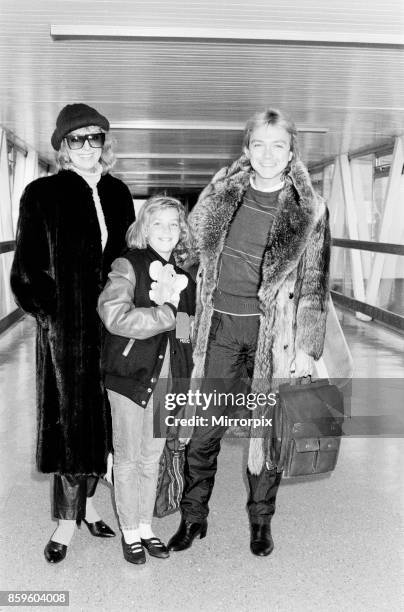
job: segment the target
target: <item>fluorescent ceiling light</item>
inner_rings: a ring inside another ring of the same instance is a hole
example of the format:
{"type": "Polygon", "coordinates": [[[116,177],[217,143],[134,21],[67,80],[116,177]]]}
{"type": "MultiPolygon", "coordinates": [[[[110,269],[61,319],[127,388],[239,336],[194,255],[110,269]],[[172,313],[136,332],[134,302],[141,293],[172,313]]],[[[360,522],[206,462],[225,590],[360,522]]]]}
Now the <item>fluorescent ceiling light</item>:
{"type": "Polygon", "coordinates": [[[262,42],[273,41],[282,41],[312,43],[351,44],[404,45],[404,36],[381,32],[352,32],[328,31],[280,30],[211,28],[196,28],[119,26],[113,26],[68,24],[64,25],[52,24],[50,28],[50,34],[53,39],[88,38],[124,38],[179,39],[185,40],[194,39],[202,39],[262,42]]]}
{"type": "MultiPolygon", "coordinates": [[[[245,126],[245,122],[196,121],[178,121],[148,120],[135,120],[124,122],[112,122],[109,128],[117,130],[183,130],[216,131],[243,131],[245,126]]],[[[330,130],[325,127],[301,126],[297,127],[298,132],[311,133],[326,133],[330,130]]]]}
{"type": "Polygon", "coordinates": [[[165,178],[159,179],[148,177],[150,178],[136,178],[138,179],[125,178],[125,184],[130,185],[142,185],[150,187],[157,186],[162,186],[166,187],[171,186],[176,186],[178,185],[184,187],[194,186],[196,187],[203,186],[207,186],[206,177],[198,179],[191,179],[183,177],[177,176],[179,177],[165,178]]]}
{"type": "Polygon", "coordinates": [[[161,175],[168,176],[182,176],[186,175],[197,176],[211,176],[213,171],[209,170],[203,171],[189,169],[185,170],[181,169],[175,170],[154,170],[132,171],[114,171],[114,175],[133,176],[161,175]]]}
{"type": "Polygon", "coordinates": [[[124,153],[114,155],[118,159],[157,159],[168,160],[172,159],[203,160],[223,160],[232,159],[232,156],[228,154],[223,154],[221,155],[216,153],[208,154],[210,153],[205,154],[191,153],[192,154],[179,152],[177,153],[124,153]]]}
{"type": "Polygon", "coordinates": [[[110,128],[118,130],[208,130],[239,131],[244,129],[244,124],[237,122],[202,121],[195,121],[191,120],[178,121],[174,120],[170,121],[156,120],[131,120],[133,121],[119,122],[114,122],[110,123],[110,128]]]}

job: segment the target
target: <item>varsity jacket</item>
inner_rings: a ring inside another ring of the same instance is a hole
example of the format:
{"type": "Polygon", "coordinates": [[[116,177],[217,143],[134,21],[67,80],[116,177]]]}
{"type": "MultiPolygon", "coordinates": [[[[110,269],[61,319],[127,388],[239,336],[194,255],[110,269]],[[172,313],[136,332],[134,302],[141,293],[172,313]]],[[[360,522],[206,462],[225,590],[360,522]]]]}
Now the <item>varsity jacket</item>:
{"type": "Polygon", "coordinates": [[[149,291],[153,280],[149,274],[149,265],[156,260],[168,263],[149,246],[145,249],[137,249],[127,250],[122,256],[113,262],[108,281],[98,300],[98,312],[106,328],[102,352],[102,368],[105,375],[105,384],[106,388],[122,394],[141,406],[146,407],[158,381],[168,342],[170,354],[170,368],[174,386],[173,392],[186,391],[192,368],[192,346],[189,332],[191,319],[195,310],[195,283],[188,274],[175,265],[174,257],[168,262],[174,265],[175,272],[188,276],[188,286],[181,292],[178,310],[170,304],[157,305],[149,298],[149,291]],[[187,331],[185,335],[181,333],[181,328],[187,331]]]}

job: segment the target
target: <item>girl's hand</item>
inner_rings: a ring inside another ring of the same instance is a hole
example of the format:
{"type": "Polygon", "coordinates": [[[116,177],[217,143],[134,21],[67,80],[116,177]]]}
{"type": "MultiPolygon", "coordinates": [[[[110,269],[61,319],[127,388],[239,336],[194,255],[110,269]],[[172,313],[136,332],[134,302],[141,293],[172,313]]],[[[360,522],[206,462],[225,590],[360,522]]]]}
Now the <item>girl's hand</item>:
{"type": "Polygon", "coordinates": [[[313,371],[314,363],[313,358],[302,350],[297,350],[295,359],[292,362],[290,368],[291,378],[297,378],[311,376],[313,371]]]}

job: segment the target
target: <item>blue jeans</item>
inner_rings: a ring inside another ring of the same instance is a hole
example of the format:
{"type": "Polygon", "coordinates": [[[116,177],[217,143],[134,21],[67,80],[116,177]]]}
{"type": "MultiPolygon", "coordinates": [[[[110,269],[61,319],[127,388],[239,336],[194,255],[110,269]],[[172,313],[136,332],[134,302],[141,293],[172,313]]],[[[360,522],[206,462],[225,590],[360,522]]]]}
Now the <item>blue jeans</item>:
{"type": "Polygon", "coordinates": [[[155,501],[159,461],[165,442],[165,438],[153,438],[153,403],[151,399],[145,409],[126,397],[108,389],[108,395],[111,407],[114,451],[114,485],[116,505],[121,529],[137,529],[140,523],[150,524],[152,520],[155,501]]]}

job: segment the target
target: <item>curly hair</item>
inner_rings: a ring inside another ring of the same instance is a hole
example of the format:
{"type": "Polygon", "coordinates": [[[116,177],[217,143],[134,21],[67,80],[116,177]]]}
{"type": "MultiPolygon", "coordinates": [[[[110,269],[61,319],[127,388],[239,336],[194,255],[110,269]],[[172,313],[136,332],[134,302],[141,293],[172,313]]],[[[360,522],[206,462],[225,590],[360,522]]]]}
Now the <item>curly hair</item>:
{"type": "Polygon", "coordinates": [[[189,255],[191,248],[191,235],[186,216],[185,208],[181,202],[174,198],[163,195],[157,195],[148,199],[142,206],[135,222],[130,225],[126,234],[126,242],[129,248],[136,248],[143,249],[147,247],[147,240],[146,236],[151,217],[154,213],[168,208],[172,208],[178,211],[180,230],[180,238],[172,253],[178,266],[183,266],[189,255]]]}
{"type": "MultiPolygon", "coordinates": [[[[108,132],[97,126],[88,126],[88,128],[96,127],[98,131],[100,131],[106,134],[105,141],[102,149],[102,153],[99,162],[102,167],[102,174],[105,174],[115,165],[116,159],[113,149],[114,142],[108,132]]],[[[66,170],[71,168],[72,164],[69,153],[69,149],[64,137],[59,150],[56,154],[56,166],[57,170],[66,170]]]]}

